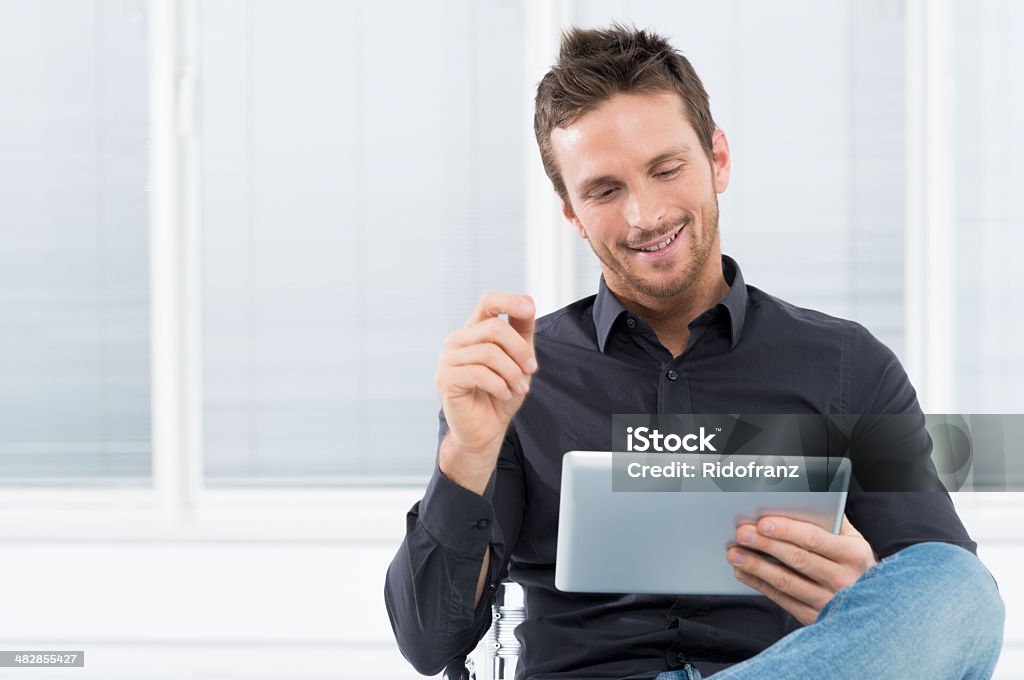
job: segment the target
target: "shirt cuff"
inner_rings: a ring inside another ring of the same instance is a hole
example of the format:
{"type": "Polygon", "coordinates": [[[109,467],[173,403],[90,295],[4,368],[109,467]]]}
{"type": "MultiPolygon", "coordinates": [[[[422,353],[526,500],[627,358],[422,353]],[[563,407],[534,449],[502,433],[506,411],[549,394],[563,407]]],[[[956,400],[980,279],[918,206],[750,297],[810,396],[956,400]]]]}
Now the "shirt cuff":
{"type": "Polygon", "coordinates": [[[419,519],[426,530],[441,546],[454,553],[479,558],[492,540],[494,520],[494,509],[490,500],[457,484],[445,476],[436,465],[424,496],[420,503],[419,519]]]}

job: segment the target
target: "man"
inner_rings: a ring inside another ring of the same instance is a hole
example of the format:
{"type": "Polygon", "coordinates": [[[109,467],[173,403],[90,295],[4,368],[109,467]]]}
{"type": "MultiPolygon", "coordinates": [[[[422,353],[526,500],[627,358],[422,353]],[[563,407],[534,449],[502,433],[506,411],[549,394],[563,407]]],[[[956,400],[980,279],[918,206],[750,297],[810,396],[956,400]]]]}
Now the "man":
{"type": "Polygon", "coordinates": [[[491,622],[489,607],[497,584],[508,574],[525,588],[527,619],[520,627],[520,678],[765,678],[879,677],[984,678],[992,672],[1001,642],[1003,607],[993,580],[979,561],[946,493],[851,493],[839,536],[799,521],[771,516],[737,529],[737,542],[774,555],[781,564],[739,547],[723,553],[740,579],[766,596],[714,597],[560,593],[553,585],[561,456],[566,450],[609,450],[612,413],[902,413],[921,421],[918,469],[935,476],[915,394],[893,353],[855,323],[794,307],[744,283],[737,263],[720,254],[717,197],[729,183],[730,155],[725,133],[715,128],[704,89],[687,60],[657,35],[616,26],[607,30],[571,30],[564,38],[558,62],[539,84],[534,127],[545,168],[575,233],[589,242],[603,269],[599,292],[535,321],[531,298],[509,293],[485,293],[465,327],[446,338],[436,382],[442,405],[438,463],[424,497],[408,514],[408,533],[387,574],[386,603],[401,650],[420,672],[432,674],[471,651],[491,622]]]}

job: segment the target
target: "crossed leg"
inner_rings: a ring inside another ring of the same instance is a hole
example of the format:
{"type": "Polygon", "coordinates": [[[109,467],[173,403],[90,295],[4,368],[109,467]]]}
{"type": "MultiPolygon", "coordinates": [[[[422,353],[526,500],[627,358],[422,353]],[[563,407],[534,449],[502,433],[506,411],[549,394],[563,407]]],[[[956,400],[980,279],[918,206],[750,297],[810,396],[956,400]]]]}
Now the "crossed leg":
{"type": "Polygon", "coordinates": [[[884,678],[913,679],[985,680],[992,675],[1002,644],[1005,609],[994,579],[974,554],[953,544],[926,542],[907,547],[870,568],[856,583],[838,592],[819,614],[814,624],[796,630],[751,659],[709,676],[713,680],[798,680],[884,678]]]}

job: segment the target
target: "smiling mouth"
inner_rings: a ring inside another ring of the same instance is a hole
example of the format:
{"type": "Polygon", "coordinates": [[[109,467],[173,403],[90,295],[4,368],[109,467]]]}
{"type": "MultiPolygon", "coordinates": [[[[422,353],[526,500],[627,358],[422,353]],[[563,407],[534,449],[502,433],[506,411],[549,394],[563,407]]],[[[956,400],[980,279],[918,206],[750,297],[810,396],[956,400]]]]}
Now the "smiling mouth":
{"type": "Polygon", "coordinates": [[[632,247],[631,245],[631,249],[644,252],[655,252],[666,247],[672,243],[686,226],[685,223],[662,240],[642,246],[632,247]]]}

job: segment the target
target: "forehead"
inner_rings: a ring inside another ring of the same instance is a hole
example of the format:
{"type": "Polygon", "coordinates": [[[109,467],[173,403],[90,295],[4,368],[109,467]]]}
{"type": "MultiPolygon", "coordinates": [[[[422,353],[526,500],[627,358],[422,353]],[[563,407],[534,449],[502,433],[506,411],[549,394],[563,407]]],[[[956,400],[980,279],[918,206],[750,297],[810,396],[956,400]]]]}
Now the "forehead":
{"type": "Polygon", "coordinates": [[[553,153],[564,182],[570,191],[583,179],[597,175],[615,175],[643,168],[649,161],[673,147],[689,146],[692,151],[700,148],[699,140],[687,119],[682,99],[677,93],[662,93],[646,94],[630,93],[617,95],[582,116],[567,127],[553,129],[550,138],[553,153]]]}

